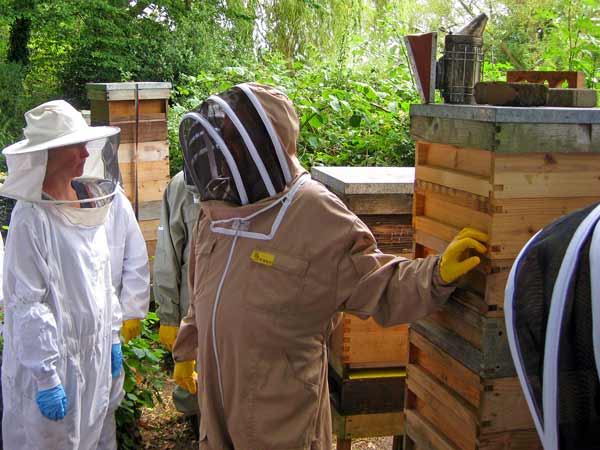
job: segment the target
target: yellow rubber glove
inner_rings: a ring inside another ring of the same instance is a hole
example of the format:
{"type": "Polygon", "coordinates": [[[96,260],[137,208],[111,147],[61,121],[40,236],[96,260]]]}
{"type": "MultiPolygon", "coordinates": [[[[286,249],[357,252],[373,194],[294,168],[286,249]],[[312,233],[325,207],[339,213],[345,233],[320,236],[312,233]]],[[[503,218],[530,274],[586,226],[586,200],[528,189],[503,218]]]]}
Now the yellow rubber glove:
{"type": "Polygon", "coordinates": [[[173,349],[174,344],[178,331],[178,326],[161,325],[159,329],[159,342],[166,348],[170,351],[174,350],[173,349]]]}
{"type": "Polygon", "coordinates": [[[137,319],[132,319],[123,321],[121,333],[123,337],[124,343],[126,344],[132,339],[139,335],[141,332],[141,320],[137,319]]]}
{"type": "Polygon", "coordinates": [[[176,384],[190,393],[195,394],[197,390],[197,372],[195,371],[196,361],[190,361],[176,362],[174,370],[174,380],[176,384]]]}
{"type": "Polygon", "coordinates": [[[488,242],[488,235],[480,231],[470,228],[464,228],[447,247],[442,256],[440,266],[440,276],[444,282],[450,283],[467,273],[479,265],[481,259],[477,256],[468,257],[467,250],[473,250],[481,254],[486,253],[487,249],[481,242],[488,242]]]}

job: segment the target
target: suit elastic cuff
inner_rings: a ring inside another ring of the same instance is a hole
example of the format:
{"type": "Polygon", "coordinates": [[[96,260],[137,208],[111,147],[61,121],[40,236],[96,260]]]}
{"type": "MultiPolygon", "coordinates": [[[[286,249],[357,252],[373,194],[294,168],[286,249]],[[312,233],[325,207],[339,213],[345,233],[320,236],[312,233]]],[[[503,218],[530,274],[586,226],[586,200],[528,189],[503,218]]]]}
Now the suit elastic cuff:
{"type": "Polygon", "coordinates": [[[112,344],[114,344],[121,343],[120,334],[119,332],[113,332],[112,339],[112,344]]]}
{"type": "Polygon", "coordinates": [[[41,391],[51,389],[57,386],[61,385],[61,381],[57,373],[54,372],[43,377],[39,379],[37,379],[37,383],[38,391],[41,391]]]}
{"type": "Polygon", "coordinates": [[[127,315],[123,314],[123,316],[122,321],[124,322],[128,320],[137,320],[141,321],[145,319],[145,314],[144,316],[136,315],[127,315]]]}
{"type": "Polygon", "coordinates": [[[458,284],[457,280],[450,282],[445,282],[441,276],[440,271],[441,258],[438,254],[433,258],[437,259],[433,272],[432,280],[434,285],[446,288],[446,287],[451,288],[455,288],[458,284]]]}

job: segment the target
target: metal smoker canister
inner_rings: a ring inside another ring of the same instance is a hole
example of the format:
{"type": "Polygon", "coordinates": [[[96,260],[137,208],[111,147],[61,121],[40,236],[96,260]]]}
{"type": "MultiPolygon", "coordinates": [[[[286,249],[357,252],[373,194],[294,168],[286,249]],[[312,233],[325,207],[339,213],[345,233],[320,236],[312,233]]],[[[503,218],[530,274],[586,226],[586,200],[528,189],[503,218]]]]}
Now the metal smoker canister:
{"type": "Polygon", "coordinates": [[[474,86],[481,78],[483,55],[483,38],[468,35],[456,34],[450,34],[445,37],[445,48],[443,57],[437,63],[436,87],[440,90],[445,103],[458,104],[475,104],[474,93],[474,86]]]}

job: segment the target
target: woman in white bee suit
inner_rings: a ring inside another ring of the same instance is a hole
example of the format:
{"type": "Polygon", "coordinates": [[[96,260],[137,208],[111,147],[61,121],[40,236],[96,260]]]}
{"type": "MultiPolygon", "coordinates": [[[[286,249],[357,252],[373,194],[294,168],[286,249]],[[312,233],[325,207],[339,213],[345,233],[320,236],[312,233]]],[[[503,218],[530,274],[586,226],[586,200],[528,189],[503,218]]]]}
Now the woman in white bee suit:
{"type": "Polygon", "coordinates": [[[416,320],[439,308],[454,289],[453,281],[479,264],[479,257],[466,255],[466,249],[484,253],[487,236],[475,230],[462,231],[442,255],[413,260],[381,254],[369,229],[321,184],[313,182],[295,156],[299,125],[292,103],[284,94],[268,86],[248,82],[211,98],[181,119],[180,136],[186,167],[199,191],[202,212],[194,232],[189,261],[190,308],[179,329],[173,350],[176,383],[191,391],[196,388],[195,360],[199,366],[200,448],[207,450],[259,449],[280,450],[329,450],[331,446],[331,420],[327,382],[327,341],[335,315],[341,311],[389,325],[416,320]]]}
{"type": "Polygon", "coordinates": [[[26,113],[25,139],[4,149],[8,167],[8,178],[0,188],[0,194],[18,200],[12,214],[5,255],[6,260],[3,284],[5,296],[5,319],[2,382],[4,409],[2,432],[5,447],[11,449],[96,450],[101,440],[116,449],[115,436],[101,437],[103,426],[109,412],[109,401],[112,382],[122,371],[120,341],[121,309],[112,284],[106,219],[118,190],[119,172],[116,166],[119,130],[112,127],[88,127],[81,115],[67,103],[59,100],[43,104],[26,113]]]}

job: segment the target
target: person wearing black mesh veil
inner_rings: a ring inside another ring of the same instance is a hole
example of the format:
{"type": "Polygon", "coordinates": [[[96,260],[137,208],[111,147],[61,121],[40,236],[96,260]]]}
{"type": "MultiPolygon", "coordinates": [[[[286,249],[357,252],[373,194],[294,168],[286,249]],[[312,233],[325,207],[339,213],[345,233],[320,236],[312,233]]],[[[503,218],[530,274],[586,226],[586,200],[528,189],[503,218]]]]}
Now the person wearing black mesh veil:
{"type": "Polygon", "coordinates": [[[327,341],[337,312],[351,313],[364,319],[371,317],[384,326],[417,320],[440,307],[454,289],[454,280],[479,264],[479,257],[467,255],[469,249],[484,254],[487,235],[475,230],[463,230],[443,255],[413,260],[382,254],[366,225],[320,183],[313,181],[295,156],[300,123],[291,102],[280,90],[254,83],[244,83],[209,99],[181,119],[180,137],[186,168],[199,193],[202,211],[193,234],[189,260],[190,307],[180,326],[173,350],[176,383],[191,392],[197,388],[202,418],[200,425],[200,449],[215,450],[252,449],[294,449],[329,450],[331,446],[331,417],[327,379],[327,341]]]}
{"type": "Polygon", "coordinates": [[[523,249],[513,265],[506,288],[505,303],[507,330],[511,352],[520,381],[539,436],[546,450],[588,450],[600,448],[600,293],[600,203],[570,214],[549,225],[534,236],[523,249]]]}

